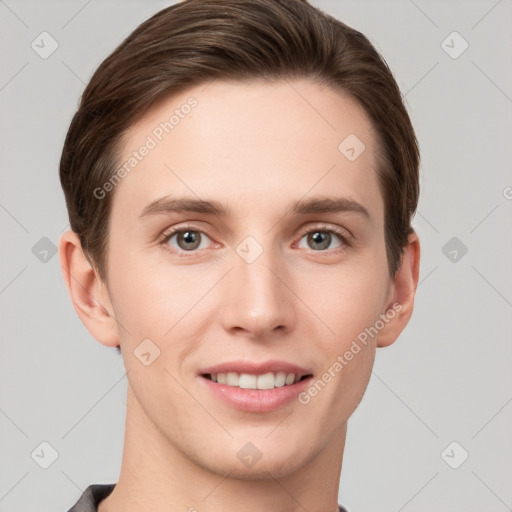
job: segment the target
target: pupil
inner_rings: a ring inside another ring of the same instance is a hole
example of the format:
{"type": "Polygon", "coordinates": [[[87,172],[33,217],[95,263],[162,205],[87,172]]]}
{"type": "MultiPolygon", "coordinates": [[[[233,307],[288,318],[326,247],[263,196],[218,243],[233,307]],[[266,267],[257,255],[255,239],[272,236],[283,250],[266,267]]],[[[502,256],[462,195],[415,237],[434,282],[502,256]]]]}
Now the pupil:
{"type": "Polygon", "coordinates": [[[310,235],[310,236],[312,240],[315,244],[321,244],[319,245],[321,246],[316,248],[324,249],[328,247],[330,242],[330,233],[316,232],[310,235]]]}
{"type": "Polygon", "coordinates": [[[187,231],[183,233],[181,237],[185,244],[191,244],[194,246],[192,247],[188,246],[187,249],[192,249],[196,248],[197,244],[197,239],[196,235],[192,232],[187,231]]]}

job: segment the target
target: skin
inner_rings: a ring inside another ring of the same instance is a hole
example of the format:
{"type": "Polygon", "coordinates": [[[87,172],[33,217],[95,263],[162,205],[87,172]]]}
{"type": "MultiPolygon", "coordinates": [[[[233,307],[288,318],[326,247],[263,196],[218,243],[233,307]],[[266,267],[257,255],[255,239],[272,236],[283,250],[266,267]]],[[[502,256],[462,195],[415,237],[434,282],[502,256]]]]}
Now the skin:
{"type": "Polygon", "coordinates": [[[107,347],[121,346],[128,379],[126,431],[121,473],[114,491],[99,506],[100,512],[165,511],[262,511],[337,511],[339,482],[348,420],[362,398],[370,377],[376,349],[393,344],[410,319],[418,280],[420,249],[417,234],[411,235],[396,276],[389,276],[384,234],[384,203],[377,181],[377,148],[370,121],[358,103],[346,95],[309,80],[239,83],[218,81],[195,87],[158,103],[126,133],[122,162],[141,145],[156,126],[194,95],[199,105],[115,187],[107,262],[107,282],[103,284],[84,256],[77,236],[69,230],[60,238],[59,251],[64,278],[78,316],[95,339],[107,347]],[[270,413],[241,412],[221,402],[204,387],[197,374],[200,368],[237,359],[253,361],[283,360],[308,368],[318,379],[365,329],[396,303],[402,308],[306,406],[296,400],[270,413]],[[151,201],[167,195],[216,200],[231,208],[227,217],[201,213],[165,213],[141,221],[137,216],[151,201]],[[313,213],[301,216],[285,213],[294,202],[316,196],[344,197],[365,206],[371,218],[356,212],[313,213]],[[158,236],[170,228],[187,226],[201,239],[200,247],[179,257],[175,251],[188,248],[175,237],[163,243],[158,236]],[[334,234],[325,249],[304,233],[313,229],[347,229],[354,237],[348,245],[334,234]],[[367,147],[355,161],[349,161],[337,148],[348,134],[355,134],[367,147]],[[161,349],[160,357],[146,367],[132,352],[147,337],[161,349]],[[252,264],[240,257],[235,248],[249,235],[264,249],[252,264]],[[249,441],[263,454],[251,469],[241,463],[236,453],[249,441]]]}

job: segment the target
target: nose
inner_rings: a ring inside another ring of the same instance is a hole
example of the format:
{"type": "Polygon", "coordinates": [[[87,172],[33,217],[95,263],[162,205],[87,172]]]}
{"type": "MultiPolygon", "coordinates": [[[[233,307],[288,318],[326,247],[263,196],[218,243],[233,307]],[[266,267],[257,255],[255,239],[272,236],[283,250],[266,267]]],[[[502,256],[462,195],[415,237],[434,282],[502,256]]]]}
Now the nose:
{"type": "Polygon", "coordinates": [[[224,284],[224,292],[222,313],[222,323],[226,331],[232,334],[242,335],[252,339],[261,341],[273,339],[291,331],[292,327],[296,322],[296,307],[297,299],[293,292],[293,285],[290,274],[285,267],[285,262],[277,254],[265,248],[255,261],[249,262],[234,252],[233,257],[233,268],[226,277],[224,284]]]}

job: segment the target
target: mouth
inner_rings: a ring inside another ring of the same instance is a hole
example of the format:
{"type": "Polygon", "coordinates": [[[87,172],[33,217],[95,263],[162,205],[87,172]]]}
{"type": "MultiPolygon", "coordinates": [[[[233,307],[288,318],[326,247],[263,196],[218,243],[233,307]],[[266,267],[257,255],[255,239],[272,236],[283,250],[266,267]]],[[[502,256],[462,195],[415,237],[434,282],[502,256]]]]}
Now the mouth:
{"type": "Polygon", "coordinates": [[[269,372],[262,374],[241,373],[233,372],[222,372],[218,373],[209,373],[201,374],[202,377],[216,383],[227,386],[241,389],[264,390],[271,390],[275,388],[279,388],[293,385],[311,377],[311,374],[290,373],[282,372],[269,372]]]}
{"type": "Polygon", "coordinates": [[[264,413],[274,411],[288,404],[292,404],[300,393],[306,389],[313,377],[311,372],[301,367],[281,361],[269,361],[261,364],[239,361],[202,369],[198,376],[205,387],[212,397],[231,408],[246,412],[264,413]]]}

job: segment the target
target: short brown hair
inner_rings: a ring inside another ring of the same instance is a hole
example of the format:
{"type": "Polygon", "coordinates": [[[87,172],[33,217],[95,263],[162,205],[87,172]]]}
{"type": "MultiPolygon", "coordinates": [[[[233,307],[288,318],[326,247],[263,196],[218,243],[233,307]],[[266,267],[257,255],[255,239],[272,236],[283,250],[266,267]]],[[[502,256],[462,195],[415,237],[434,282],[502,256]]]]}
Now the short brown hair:
{"type": "Polygon", "coordinates": [[[246,82],[256,79],[276,80],[298,78],[310,78],[347,93],[356,99],[370,117],[379,147],[378,179],[385,205],[385,238],[389,272],[394,277],[412,229],[411,220],[417,206],[419,191],[419,150],[415,134],[398,87],[385,61],[364,35],[302,0],[185,0],[162,10],[136,28],[100,65],[85,88],[79,107],[70,124],[60,162],[60,178],[66,201],[71,228],[79,237],[85,254],[102,279],[107,280],[106,257],[109,235],[109,223],[112,193],[99,200],[93,191],[111,179],[118,167],[123,135],[157,101],[195,85],[217,79],[225,79],[246,82]]]}

